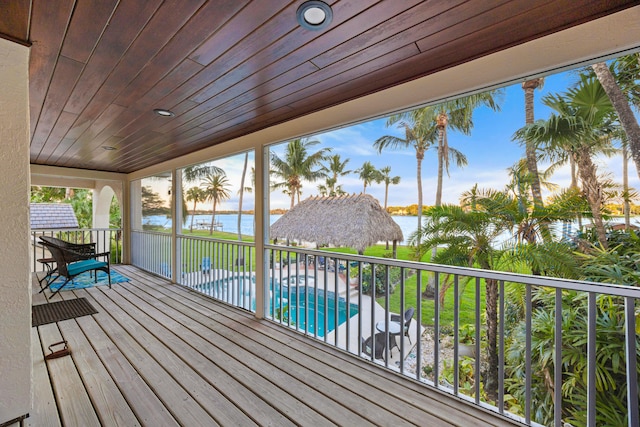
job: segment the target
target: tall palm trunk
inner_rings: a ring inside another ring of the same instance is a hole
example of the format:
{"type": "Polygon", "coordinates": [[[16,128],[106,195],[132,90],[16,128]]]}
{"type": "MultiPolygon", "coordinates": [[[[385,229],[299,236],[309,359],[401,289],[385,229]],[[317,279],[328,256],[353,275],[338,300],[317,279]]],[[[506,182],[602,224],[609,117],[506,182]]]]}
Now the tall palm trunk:
{"type": "Polygon", "coordinates": [[[623,143],[622,149],[623,175],[623,192],[624,196],[623,203],[623,210],[625,226],[625,230],[629,232],[630,226],[630,207],[629,188],[628,165],[629,156],[628,147],[627,143],[623,143]]]}
{"type": "Polygon", "coordinates": [[[583,192],[592,212],[593,218],[593,222],[599,242],[605,250],[608,246],[607,243],[606,233],[602,216],[602,190],[598,181],[597,174],[597,169],[590,156],[589,148],[585,146],[578,149],[576,153],[577,155],[577,163],[578,169],[582,183],[583,192]]]}
{"type": "Polygon", "coordinates": [[[441,206],[444,166],[447,159],[447,142],[446,137],[448,118],[445,113],[440,113],[437,118],[438,138],[438,153],[437,188],[436,190],[435,205],[437,207],[441,206]]]}
{"type": "MultiPolygon", "coordinates": [[[[540,209],[544,207],[543,198],[542,198],[540,178],[537,163],[536,148],[533,141],[527,140],[525,143],[526,162],[531,181],[531,191],[534,204],[534,209],[540,209]]],[[[534,92],[543,82],[543,78],[539,78],[526,81],[521,85],[525,93],[525,124],[530,124],[534,123],[534,92]]],[[[548,224],[541,224],[541,234],[545,243],[551,239],[548,224]]]]}
{"type": "Polygon", "coordinates": [[[197,200],[194,200],[194,205],[193,212],[191,216],[190,231],[191,233],[193,230],[193,225],[196,208],[197,204],[197,200]]]}
{"type": "Polygon", "coordinates": [[[626,97],[617,84],[614,77],[605,63],[595,63],[592,67],[597,77],[615,109],[621,124],[626,134],[632,157],[636,166],[638,175],[640,178],[640,127],[626,97]]]}
{"type": "Polygon", "coordinates": [[[215,222],[215,217],[217,201],[214,197],[213,202],[212,219],[210,227],[210,235],[212,235],[214,230],[215,222]]]}

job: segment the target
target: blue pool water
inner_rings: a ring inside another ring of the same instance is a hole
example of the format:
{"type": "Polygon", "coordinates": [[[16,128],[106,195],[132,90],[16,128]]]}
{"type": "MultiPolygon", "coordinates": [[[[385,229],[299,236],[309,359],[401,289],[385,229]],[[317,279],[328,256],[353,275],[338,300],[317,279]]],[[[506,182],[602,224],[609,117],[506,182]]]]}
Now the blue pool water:
{"type": "MultiPolygon", "coordinates": [[[[321,289],[317,289],[317,297],[315,288],[301,286],[303,287],[292,287],[289,294],[287,287],[283,287],[283,311],[289,315],[291,324],[302,330],[306,330],[309,334],[313,334],[322,337],[336,329],[336,307],[338,311],[337,321],[339,326],[346,322],[347,318],[347,304],[344,298],[338,297],[336,303],[336,293],[327,291],[325,300],[325,291],[321,289]]],[[[358,313],[358,306],[355,304],[349,304],[349,316],[352,317],[358,313]]],[[[279,292],[276,292],[275,308],[278,312],[280,307],[279,298],[279,292]]]]}

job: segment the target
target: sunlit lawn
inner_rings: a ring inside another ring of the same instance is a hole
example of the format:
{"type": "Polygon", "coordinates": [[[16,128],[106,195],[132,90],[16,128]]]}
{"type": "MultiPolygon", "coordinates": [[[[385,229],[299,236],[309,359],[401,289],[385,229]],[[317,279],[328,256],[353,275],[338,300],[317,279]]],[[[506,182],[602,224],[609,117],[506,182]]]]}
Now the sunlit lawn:
{"type": "MultiPolygon", "coordinates": [[[[405,279],[404,305],[405,309],[409,307],[417,307],[418,298],[421,298],[421,316],[423,325],[434,325],[435,300],[421,297],[417,290],[417,275],[414,274],[405,279]]],[[[469,281],[459,278],[459,295],[460,309],[459,313],[460,325],[467,324],[475,324],[475,280],[469,281]]],[[[440,307],[440,327],[452,329],[454,322],[454,289],[452,279],[440,274],[440,286],[448,280],[452,283],[445,293],[444,302],[440,307]]],[[[400,285],[389,297],[389,308],[391,312],[401,313],[401,298],[400,285]]],[[[387,250],[385,245],[376,245],[366,249],[363,255],[382,258],[386,254],[390,253],[391,249],[387,250]]],[[[397,246],[397,260],[412,260],[411,249],[407,246],[397,246]]],[[[484,312],[485,302],[485,290],[484,283],[482,279],[480,288],[481,306],[480,314],[484,312]]],[[[334,252],[354,254],[357,252],[349,248],[332,248],[326,250],[334,252]]],[[[428,282],[430,273],[423,271],[421,285],[423,291],[428,282]]],[[[386,297],[377,298],[377,302],[385,308],[386,297]]],[[[430,259],[432,254],[428,253],[420,260],[427,263],[430,259]]]]}

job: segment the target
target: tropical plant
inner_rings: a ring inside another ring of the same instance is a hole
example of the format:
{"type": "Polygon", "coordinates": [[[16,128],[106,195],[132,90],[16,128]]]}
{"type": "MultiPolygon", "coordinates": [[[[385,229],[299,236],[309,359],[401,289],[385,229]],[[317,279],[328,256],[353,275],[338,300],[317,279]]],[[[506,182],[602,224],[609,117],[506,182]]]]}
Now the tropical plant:
{"type": "MultiPolygon", "coordinates": [[[[526,163],[528,171],[531,177],[531,183],[530,187],[535,207],[542,207],[543,203],[540,180],[538,171],[536,147],[534,141],[525,141],[525,147],[526,163]]],[[[525,125],[534,123],[534,90],[542,87],[544,83],[544,78],[534,78],[526,81],[522,83],[522,88],[525,92],[525,125]]]]}
{"type": "Polygon", "coordinates": [[[327,164],[323,165],[320,170],[326,174],[326,185],[324,186],[319,186],[319,189],[324,195],[333,196],[341,195],[345,193],[340,185],[338,185],[338,178],[347,175],[353,171],[349,170],[345,170],[350,159],[342,160],[338,153],[327,158],[327,164]]]}
{"type": "Polygon", "coordinates": [[[448,134],[449,130],[457,131],[469,136],[473,127],[473,114],[476,109],[482,106],[487,107],[494,111],[500,111],[499,100],[502,94],[502,90],[491,90],[480,93],[459,98],[441,103],[433,107],[424,107],[427,108],[433,108],[436,115],[436,119],[438,134],[438,178],[435,202],[436,207],[440,205],[442,201],[443,171],[449,172],[450,161],[454,160],[459,167],[467,165],[467,160],[463,153],[450,147],[448,141],[448,134]]]}
{"type": "Polygon", "coordinates": [[[382,181],[382,176],[380,172],[375,167],[371,162],[367,161],[361,167],[354,171],[358,173],[359,177],[363,182],[363,194],[366,194],[366,188],[374,182],[378,183],[382,181]]]}
{"type": "Polygon", "coordinates": [[[437,142],[437,128],[432,114],[426,114],[431,110],[418,109],[404,114],[391,116],[386,123],[387,127],[397,124],[397,127],[404,132],[404,137],[400,137],[392,135],[383,136],[377,139],[374,143],[374,148],[380,153],[386,149],[411,149],[415,150],[417,169],[416,175],[417,181],[418,202],[417,211],[418,230],[422,223],[423,198],[422,183],[422,163],[425,152],[437,142]]]}
{"type": "MultiPolygon", "coordinates": [[[[433,206],[426,212],[423,227],[411,235],[409,241],[415,247],[418,254],[422,255],[435,246],[442,246],[431,261],[440,264],[464,266],[475,266],[489,270],[494,269],[503,252],[496,248],[497,239],[504,231],[508,230],[508,223],[486,212],[474,210],[466,210],[459,206],[449,205],[433,206]]],[[[485,279],[486,290],[487,354],[487,369],[485,389],[489,398],[495,401],[497,397],[498,377],[497,329],[498,289],[498,284],[496,279],[485,279]]]]}
{"type": "Polygon", "coordinates": [[[582,185],[582,191],[589,204],[599,241],[603,246],[607,245],[602,213],[603,204],[601,183],[598,178],[597,169],[591,157],[596,153],[611,153],[610,137],[615,131],[613,110],[606,94],[596,79],[583,76],[577,86],[560,95],[551,94],[543,98],[543,103],[554,111],[547,120],[539,120],[516,131],[514,138],[523,141],[533,141],[545,153],[552,156],[556,152],[569,152],[576,162],[582,185]]]}
{"type": "Polygon", "coordinates": [[[398,176],[391,177],[391,166],[387,166],[380,169],[381,178],[381,182],[384,182],[385,186],[384,206],[385,212],[387,208],[388,196],[389,185],[398,185],[402,177],[398,176]]]}
{"type": "Polygon", "coordinates": [[[215,173],[217,174],[208,174],[204,179],[201,184],[203,188],[205,195],[207,201],[212,201],[213,205],[212,210],[212,219],[210,227],[210,235],[213,234],[215,223],[215,216],[217,204],[222,201],[226,200],[230,198],[230,185],[228,179],[225,174],[215,173]]]}
{"type": "Polygon", "coordinates": [[[314,182],[326,176],[320,167],[322,161],[326,159],[327,153],[332,150],[329,148],[323,148],[313,153],[309,153],[309,149],[314,146],[320,144],[321,141],[297,138],[289,141],[285,149],[284,159],[280,158],[275,152],[271,152],[271,176],[281,180],[270,185],[272,190],[282,189],[290,196],[291,200],[290,209],[295,206],[296,195],[299,203],[303,182],[303,180],[314,182]]]}
{"type": "MultiPolygon", "coordinates": [[[[632,111],[628,96],[622,91],[609,67],[604,62],[591,65],[607,96],[616,112],[622,127],[626,134],[626,138],[631,149],[631,154],[637,168],[638,175],[640,178],[640,126],[633,111],[632,111]]],[[[639,79],[640,75],[636,74],[635,79],[639,79]]],[[[636,61],[639,60],[637,56],[633,55],[636,61]]]]}
{"type": "Polygon", "coordinates": [[[187,190],[186,195],[186,201],[193,201],[193,212],[191,216],[190,231],[193,232],[193,225],[197,203],[206,201],[206,196],[205,192],[202,188],[196,187],[192,187],[187,190]]]}

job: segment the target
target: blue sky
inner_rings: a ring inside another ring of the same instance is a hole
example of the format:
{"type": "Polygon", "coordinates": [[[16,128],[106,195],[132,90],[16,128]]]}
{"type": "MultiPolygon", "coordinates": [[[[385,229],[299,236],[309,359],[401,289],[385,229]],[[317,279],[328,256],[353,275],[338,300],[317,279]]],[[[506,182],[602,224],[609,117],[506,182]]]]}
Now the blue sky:
{"type": "MultiPolygon", "coordinates": [[[[443,187],[443,202],[457,204],[461,193],[469,189],[476,183],[482,188],[502,189],[509,179],[507,169],[524,155],[524,149],[516,142],[511,141],[513,133],[524,125],[524,92],[519,84],[504,88],[500,112],[494,112],[487,108],[480,108],[473,114],[474,127],[469,137],[453,131],[448,134],[449,145],[464,153],[468,159],[468,165],[463,169],[451,164],[449,177],[445,176],[443,187]]],[[[350,159],[346,169],[354,170],[362,166],[365,161],[369,161],[378,168],[390,166],[392,176],[401,176],[400,185],[390,187],[388,206],[404,206],[417,203],[416,165],[415,152],[411,150],[386,151],[379,155],[373,147],[374,140],[384,135],[402,135],[396,127],[385,127],[386,119],[379,119],[311,136],[322,143],[315,147],[332,147],[332,154],[339,154],[344,159],[350,159]]],[[[546,94],[563,92],[577,80],[576,73],[566,72],[546,77],[543,88],[535,91],[535,119],[546,119],[551,111],[539,102],[546,94]]],[[[435,200],[436,178],[436,150],[428,150],[422,164],[422,180],[425,205],[432,205],[435,200]]],[[[232,198],[223,204],[220,209],[237,209],[237,195],[244,156],[240,155],[214,162],[225,169],[234,186],[232,198]]],[[[621,160],[619,156],[610,159],[604,158],[597,159],[599,173],[611,173],[614,180],[621,183],[621,160]]],[[[338,179],[338,183],[349,193],[361,193],[363,185],[354,172],[338,179]]],[[[557,171],[549,181],[566,188],[570,182],[568,166],[557,171]]],[[[290,202],[286,195],[274,191],[271,195],[271,208],[288,208],[290,202]]],[[[367,191],[384,203],[384,184],[373,184],[367,191]]],[[[318,194],[317,183],[304,183],[302,199],[318,194]]],[[[629,163],[630,186],[640,189],[640,183],[634,165],[629,163]]],[[[246,195],[244,209],[253,209],[252,195],[246,195]]],[[[271,148],[282,157],[284,143],[271,148]]],[[[250,164],[254,163],[251,153],[250,164]]]]}

